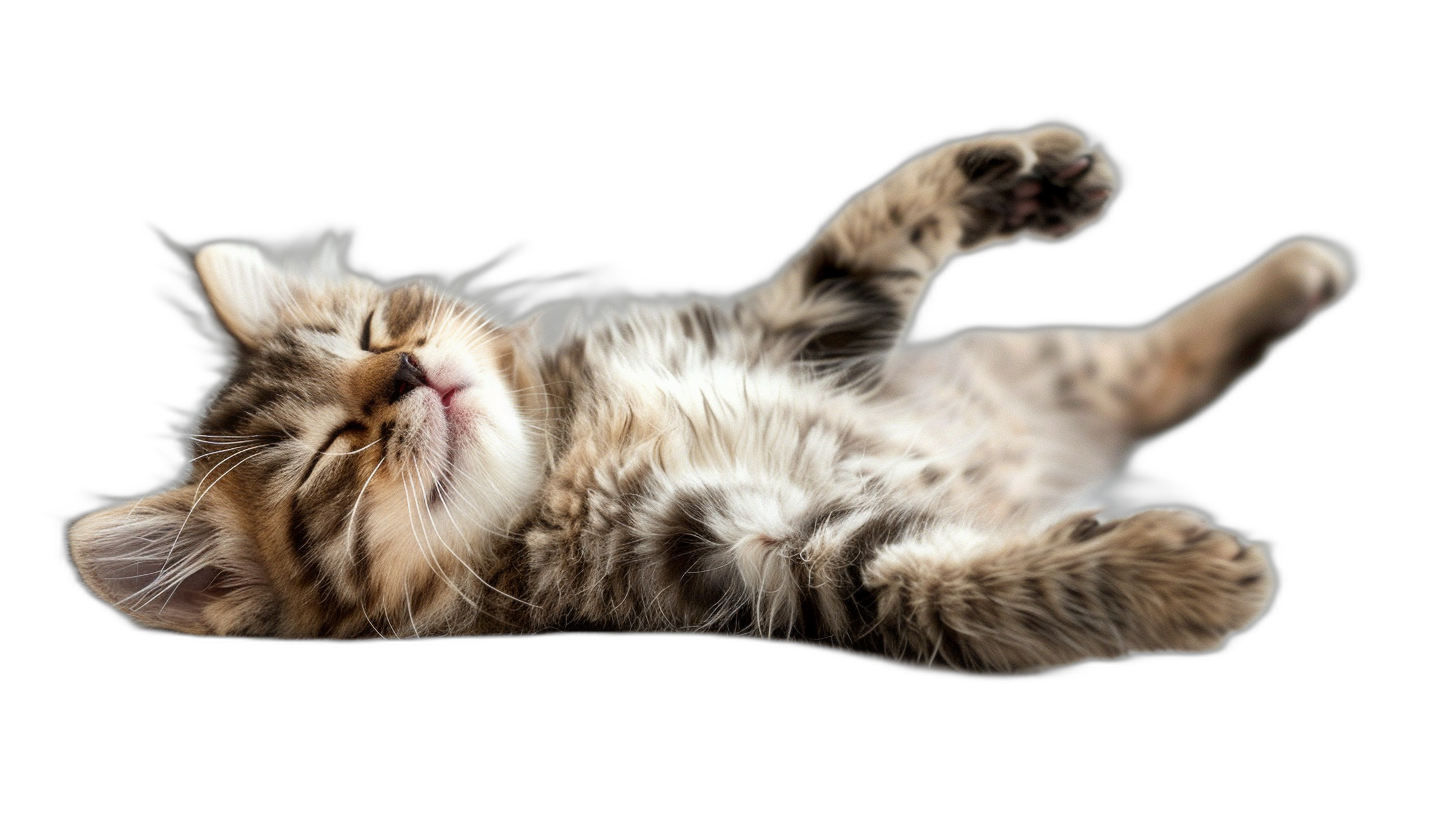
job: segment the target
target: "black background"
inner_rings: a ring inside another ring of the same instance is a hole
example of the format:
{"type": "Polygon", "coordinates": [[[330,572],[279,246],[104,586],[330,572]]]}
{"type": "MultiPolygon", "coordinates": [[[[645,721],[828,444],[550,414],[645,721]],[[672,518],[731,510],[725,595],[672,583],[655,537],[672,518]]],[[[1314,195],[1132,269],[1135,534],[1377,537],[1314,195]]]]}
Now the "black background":
{"type": "MultiPolygon", "coordinates": [[[[1171,50],[1129,69],[1064,66],[1033,79],[968,61],[955,68],[836,58],[805,74],[734,59],[711,68],[583,63],[564,69],[546,58],[405,72],[343,65],[315,79],[276,83],[243,73],[200,87],[172,87],[186,63],[100,77],[62,114],[65,164],[55,172],[52,255],[31,273],[53,296],[78,342],[49,373],[44,484],[44,536],[21,544],[50,553],[33,574],[41,685],[75,685],[101,709],[122,695],[204,705],[218,697],[347,710],[359,694],[399,710],[518,710],[621,711],[742,707],[754,714],[857,723],[882,715],[898,723],[1023,723],[1050,713],[1067,729],[1094,723],[1148,736],[1249,718],[1322,722],[1330,696],[1349,700],[1389,673],[1376,645],[1391,627],[1386,596],[1401,570],[1369,561],[1378,510],[1371,495],[1390,487],[1372,465],[1390,432],[1388,335],[1404,323],[1395,252],[1409,247],[1388,222],[1405,204],[1388,179],[1405,175],[1397,111],[1370,78],[1320,58],[1296,58],[1243,53],[1179,61],[1171,50]],[[65,521],[104,502],[165,486],[182,470],[181,431],[214,382],[221,361],[177,307],[201,308],[188,276],[152,230],[184,243],[224,238],[289,240],[336,228],[354,233],[353,265],[383,275],[465,270],[515,247],[501,279],[591,269],[594,286],[645,291],[733,291],[770,275],[845,199],[915,153],[951,138],[1050,121],[1077,125],[1106,147],[1123,171],[1123,191],[1101,224],[1060,245],[1021,243],[954,262],[927,299],[918,334],[933,338],[963,326],[1146,322],[1293,235],[1324,236],[1352,249],[1360,276],[1350,297],[1278,348],[1265,365],[1204,416],[1140,452],[1129,471],[1147,501],[1188,504],[1272,547],[1284,587],[1264,621],[1211,657],[1145,657],[1014,679],[959,678],[801,647],[688,637],[563,637],[364,644],[227,643],[139,632],[80,590],[63,554],[65,521]]],[[[1377,714],[1361,704],[1343,720],[1377,714]]]]}

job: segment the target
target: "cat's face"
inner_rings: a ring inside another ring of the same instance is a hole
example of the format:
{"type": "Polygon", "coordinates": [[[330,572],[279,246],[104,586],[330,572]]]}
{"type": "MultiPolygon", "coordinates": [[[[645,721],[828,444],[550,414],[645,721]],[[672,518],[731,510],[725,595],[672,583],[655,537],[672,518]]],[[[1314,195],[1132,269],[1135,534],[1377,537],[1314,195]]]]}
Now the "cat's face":
{"type": "Polygon", "coordinates": [[[83,576],[96,592],[145,624],[193,632],[297,635],[427,634],[470,629],[491,549],[539,484],[543,452],[536,425],[540,388],[513,335],[488,323],[474,308],[419,283],[388,290],[342,271],[305,278],[283,274],[252,246],[217,243],[198,252],[197,269],[215,312],[240,345],[237,367],[199,423],[190,478],[182,487],[80,519],[71,529],[72,554],[83,576]]]}

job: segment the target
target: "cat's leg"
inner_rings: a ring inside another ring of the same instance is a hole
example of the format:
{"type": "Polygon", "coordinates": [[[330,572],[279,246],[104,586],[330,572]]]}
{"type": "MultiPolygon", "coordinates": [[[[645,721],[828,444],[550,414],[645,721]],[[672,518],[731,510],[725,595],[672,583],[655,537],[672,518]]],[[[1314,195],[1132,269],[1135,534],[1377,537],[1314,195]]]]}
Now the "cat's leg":
{"type": "MultiPolygon", "coordinates": [[[[903,366],[896,365],[895,386],[910,391],[918,387],[913,379],[939,366],[946,372],[966,371],[962,376],[1011,394],[1027,412],[1082,417],[1079,422],[1102,439],[1119,436],[1124,446],[1177,424],[1201,410],[1262,358],[1268,348],[1348,289],[1352,276],[1340,253],[1330,245],[1311,240],[1296,240],[1278,247],[1240,273],[1214,287],[1150,325],[1139,329],[1053,329],[1022,331],[977,330],[964,333],[941,344],[907,351],[903,366]]],[[[947,372],[938,381],[956,379],[947,372]]]]}
{"type": "Polygon", "coordinates": [[[1063,235],[1095,217],[1111,195],[1115,178],[1107,158],[1088,147],[1080,134],[1064,128],[1050,127],[1018,133],[977,138],[943,146],[911,161],[851,200],[777,277],[739,303],[739,317],[762,331],[771,348],[848,384],[870,387],[878,384],[886,354],[897,343],[929,279],[953,255],[1025,231],[1051,236],[1063,235]]]}
{"type": "Polygon", "coordinates": [[[1301,326],[1312,314],[1330,304],[1347,290],[1353,278],[1341,251],[1320,241],[1296,240],[1276,248],[1241,273],[1202,294],[1136,335],[1122,386],[1114,395],[1123,404],[1111,406],[1112,415],[1137,437],[1149,436],[1186,420],[1217,398],[1230,384],[1260,361],[1271,345],[1301,326]]]}
{"type": "Polygon", "coordinates": [[[1255,618],[1266,604],[1273,582],[1265,554],[1188,512],[1155,510],[1100,524],[1088,513],[1024,532],[997,532],[913,496],[831,489],[824,484],[812,492],[766,473],[746,481],[717,481],[700,474],[685,486],[656,491],[645,480],[632,483],[626,506],[617,502],[583,526],[548,523],[592,542],[589,548],[542,547],[532,555],[536,603],[549,618],[578,626],[636,629],[711,630],[800,639],[979,670],[1021,670],[1132,651],[1208,649],[1255,618]]]}
{"type": "Polygon", "coordinates": [[[1245,270],[1148,326],[1136,329],[971,330],[940,342],[904,349],[896,357],[880,395],[888,409],[921,424],[937,449],[956,451],[966,486],[991,518],[1032,516],[1073,499],[1111,475],[1139,440],[1183,421],[1214,400],[1274,343],[1345,291],[1351,279],[1345,263],[1331,246],[1303,239],[1275,249],[1245,270]]]}
{"type": "Polygon", "coordinates": [[[1038,536],[1007,543],[987,543],[973,550],[923,534],[885,547],[863,568],[863,583],[875,601],[866,646],[906,659],[995,671],[1034,669],[1090,657],[1111,657],[1131,651],[1206,650],[1253,621],[1267,605],[1274,583],[1265,554],[1185,511],[1153,510],[1103,524],[1086,515],[1073,516],[1038,536]]]}
{"type": "Polygon", "coordinates": [[[720,607],[744,610],[754,632],[844,645],[904,659],[986,671],[1026,670],[1136,651],[1207,650],[1253,621],[1268,604],[1274,577],[1265,553],[1185,510],[1150,510],[1109,522],[1097,522],[1090,513],[1071,516],[1038,533],[996,533],[906,507],[818,514],[796,534],[749,536],[734,542],[734,567],[743,588],[729,592],[736,602],[720,607]]]}

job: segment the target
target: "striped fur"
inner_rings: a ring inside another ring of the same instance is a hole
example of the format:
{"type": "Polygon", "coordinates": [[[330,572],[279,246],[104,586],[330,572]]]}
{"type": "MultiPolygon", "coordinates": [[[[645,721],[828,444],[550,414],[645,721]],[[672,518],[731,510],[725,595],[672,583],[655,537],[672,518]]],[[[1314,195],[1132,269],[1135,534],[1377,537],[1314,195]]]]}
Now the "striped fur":
{"type": "Polygon", "coordinates": [[[475,306],[418,283],[385,289],[344,269],[330,243],[310,275],[293,274],[254,246],[216,243],[198,252],[196,267],[221,322],[238,341],[238,365],[200,422],[186,486],[82,518],[70,530],[74,560],[94,591],[144,624],[197,633],[307,637],[404,636],[573,629],[720,631],[794,638],[978,670],[1021,670],[1132,650],[1207,649],[1257,617],[1273,589],[1267,555],[1187,512],[1149,511],[1109,523],[1070,510],[1080,495],[1115,471],[1137,441],[1193,415],[1254,363],[1266,347],[1345,290],[1350,277],[1338,255],[1318,242],[1294,241],[1147,328],[967,332],[927,347],[899,343],[926,283],[952,255],[1026,232],[1058,237],[1096,218],[1115,186],[1111,165],[1071,130],[1046,128],[949,144],[913,160],[850,202],[806,249],[765,285],[726,302],[640,303],[575,327],[547,345],[526,325],[496,326],[475,306]]]}

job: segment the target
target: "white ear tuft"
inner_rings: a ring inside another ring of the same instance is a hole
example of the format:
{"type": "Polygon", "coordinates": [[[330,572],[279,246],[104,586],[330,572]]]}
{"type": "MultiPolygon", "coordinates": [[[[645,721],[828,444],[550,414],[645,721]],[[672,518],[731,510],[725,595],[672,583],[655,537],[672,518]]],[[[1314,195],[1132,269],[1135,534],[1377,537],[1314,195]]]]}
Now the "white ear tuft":
{"type": "Polygon", "coordinates": [[[276,327],[280,310],[294,299],[288,278],[256,246],[236,243],[208,244],[196,253],[194,263],[208,298],[225,328],[244,346],[254,347],[276,327]]]}

